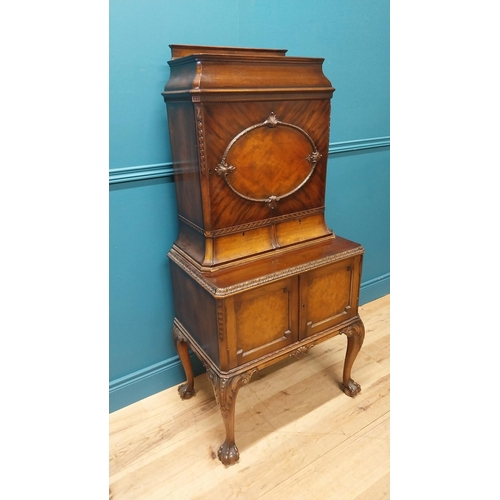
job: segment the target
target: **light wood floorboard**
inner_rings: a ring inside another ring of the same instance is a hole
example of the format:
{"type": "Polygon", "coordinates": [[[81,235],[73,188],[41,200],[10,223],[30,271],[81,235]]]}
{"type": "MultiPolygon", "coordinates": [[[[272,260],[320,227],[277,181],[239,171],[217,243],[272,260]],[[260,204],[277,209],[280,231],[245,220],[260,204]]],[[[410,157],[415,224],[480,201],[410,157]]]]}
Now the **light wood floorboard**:
{"type": "Polygon", "coordinates": [[[362,392],[355,398],[348,398],[340,389],[346,342],[345,336],[336,337],[317,345],[301,360],[287,360],[264,370],[237,394],[235,424],[236,442],[240,452],[240,461],[232,467],[224,467],[216,456],[217,449],[224,440],[224,428],[210,382],[205,374],[195,378],[196,397],[183,401],[179,398],[176,386],[110,414],[110,497],[114,500],[190,500],[212,498],[224,499],[307,500],[321,499],[350,500],[376,500],[389,499],[390,342],[389,337],[390,299],[388,295],[359,308],[365,327],[365,341],[353,367],[352,376],[362,387],[362,392]]]}

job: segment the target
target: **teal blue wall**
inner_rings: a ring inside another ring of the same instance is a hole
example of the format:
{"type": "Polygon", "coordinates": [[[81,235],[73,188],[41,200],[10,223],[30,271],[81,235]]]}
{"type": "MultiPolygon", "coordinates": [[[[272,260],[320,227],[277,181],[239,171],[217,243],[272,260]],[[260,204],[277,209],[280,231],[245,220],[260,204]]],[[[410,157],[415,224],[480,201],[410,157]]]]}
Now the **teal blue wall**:
{"type": "MultiPolygon", "coordinates": [[[[184,376],[171,336],[173,309],[169,270],[166,255],[177,235],[176,204],[165,105],[160,94],[169,76],[170,43],[285,48],[290,56],[325,57],[324,72],[336,89],[333,97],[327,184],[326,220],[335,233],[362,243],[366,250],[361,289],[361,303],[389,294],[389,0],[360,0],[356,2],[335,0],[230,0],[224,1],[180,0],[110,0],[110,73],[110,111],[109,115],[110,187],[109,215],[110,231],[110,349],[109,353],[110,412],[181,382],[184,376]]],[[[196,374],[202,371],[201,365],[195,361],[196,374]]]]}

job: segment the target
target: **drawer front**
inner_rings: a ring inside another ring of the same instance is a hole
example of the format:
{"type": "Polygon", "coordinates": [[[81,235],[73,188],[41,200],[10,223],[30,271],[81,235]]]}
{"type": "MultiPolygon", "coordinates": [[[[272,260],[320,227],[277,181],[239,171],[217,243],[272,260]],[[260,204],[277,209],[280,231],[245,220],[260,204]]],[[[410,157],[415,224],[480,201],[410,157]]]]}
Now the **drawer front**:
{"type": "Polygon", "coordinates": [[[233,296],[227,303],[227,326],[229,358],[231,367],[238,366],[279,349],[285,347],[298,340],[298,277],[294,276],[233,296]]]}
{"type": "Polygon", "coordinates": [[[300,299],[301,317],[301,339],[328,329],[356,315],[358,307],[360,278],[360,257],[356,256],[339,262],[310,271],[301,275],[300,280],[301,295],[300,299]]]}

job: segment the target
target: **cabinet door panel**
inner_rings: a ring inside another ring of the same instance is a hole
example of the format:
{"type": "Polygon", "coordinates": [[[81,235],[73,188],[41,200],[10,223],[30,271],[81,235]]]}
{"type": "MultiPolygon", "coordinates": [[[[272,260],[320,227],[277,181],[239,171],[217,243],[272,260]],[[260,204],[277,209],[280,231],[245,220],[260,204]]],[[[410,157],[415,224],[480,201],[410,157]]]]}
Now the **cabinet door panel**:
{"type": "Polygon", "coordinates": [[[292,277],[234,296],[232,304],[228,309],[228,324],[233,333],[233,341],[230,347],[233,351],[229,356],[236,362],[231,364],[240,365],[293,343],[298,340],[298,277],[292,277]]]}
{"type": "Polygon", "coordinates": [[[306,337],[315,334],[332,327],[341,322],[357,314],[359,279],[359,258],[352,258],[304,273],[301,277],[301,337],[306,337]]]}

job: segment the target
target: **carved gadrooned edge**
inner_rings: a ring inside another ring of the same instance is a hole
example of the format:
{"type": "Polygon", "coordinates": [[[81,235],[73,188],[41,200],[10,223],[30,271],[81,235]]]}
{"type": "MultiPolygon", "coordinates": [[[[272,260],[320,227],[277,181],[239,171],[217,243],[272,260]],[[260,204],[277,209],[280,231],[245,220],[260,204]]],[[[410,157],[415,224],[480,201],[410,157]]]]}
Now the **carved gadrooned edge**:
{"type": "Polygon", "coordinates": [[[224,418],[228,417],[234,404],[237,393],[240,387],[247,385],[252,377],[258,370],[256,367],[244,373],[229,377],[219,377],[211,367],[207,365],[204,365],[209,379],[213,386],[215,396],[221,412],[224,418]]]}
{"type": "Polygon", "coordinates": [[[223,297],[270,282],[307,271],[313,268],[324,265],[353,256],[365,253],[363,247],[358,247],[355,249],[346,251],[332,255],[300,265],[291,267],[284,270],[273,273],[227,287],[223,288],[219,288],[206,281],[199,272],[186,263],[184,259],[178,256],[177,252],[170,251],[167,256],[211,294],[218,297],[223,297]]]}
{"type": "Polygon", "coordinates": [[[301,359],[305,357],[313,346],[315,345],[313,344],[308,344],[310,345],[305,345],[300,347],[294,351],[289,354],[289,357],[294,357],[297,359],[301,359]]]}
{"type": "Polygon", "coordinates": [[[307,132],[298,126],[287,122],[280,121],[274,112],[270,113],[264,122],[253,125],[245,129],[234,137],[229,143],[224,152],[221,161],[215,168],[215,172],[222,177],[225,182],[232,192],[241,198],[248,201],[267,204],[271,209],[275,209],[279,201],[295,193],[302,188],[312,175],[315,169],[317,162],[321,159],[322,155],[317,149],[314,142],[307,132]],[[231,183],[228,178],[228,175],[235,171],[236,167],[227,163],[226,159],[233,145],[243,136],[261,127],[275,128],[279,126],[282,126],[294,129],[305,136],[312,148],[312,152],[304,159],[311,163],[311,168],[304,180],[288,192],[280,195],[271,195],[266,198],[254,198],[239,192],[231,183]]]}
{"type": "Polygon", "coordinates": [[[323,214],[325,210],[324,206],[323,206],[290,214],[286,214],[270,218],[257,221],[211,231],[205,231],[200,227],[181,215],[178,215],[179,220],[183,223],[189,226],[197,232],[207,237],[214,237],[233,234],[248,230],[266,226],[270,226],[277,223],[300,219],[315,215],[323,214]]]}

